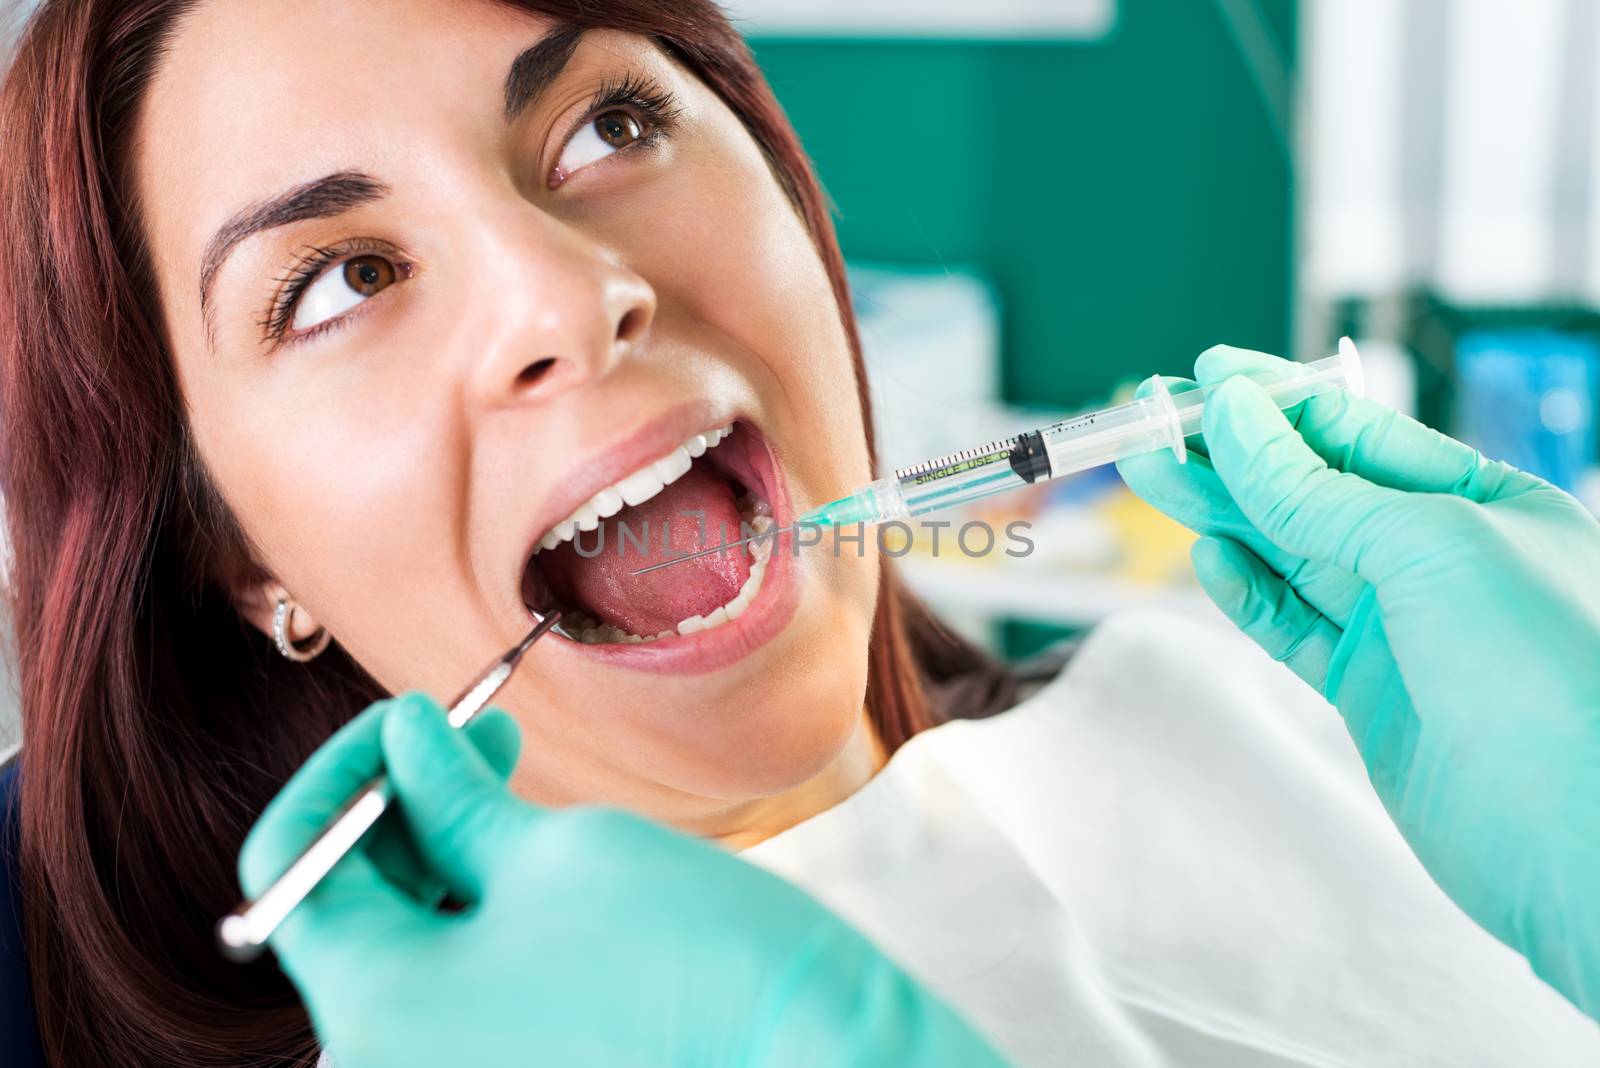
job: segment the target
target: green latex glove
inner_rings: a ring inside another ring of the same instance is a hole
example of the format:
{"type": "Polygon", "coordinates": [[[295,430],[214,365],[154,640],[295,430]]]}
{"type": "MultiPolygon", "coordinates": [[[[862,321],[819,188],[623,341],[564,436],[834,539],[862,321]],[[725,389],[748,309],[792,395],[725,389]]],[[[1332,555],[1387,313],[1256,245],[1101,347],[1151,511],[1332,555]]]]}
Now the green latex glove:
{"type": "Polygon", "coordinates": [[[1475,921],[1524,955],[1537,973],[1595,1019],[1600,1019],[1600,525],[1575,499],[1530,474],[1482,459],[1476,451],[1385,408],[1342,392],[1315,397],[1284,413],[1248,378],[1282,374],[1291,364],[1263,354],[1219,346],[1196,361],[1197,382],[1215,387],[1185,466],[1166,453],[1141,456],[1118,465],[1126,482],[1142,498],[1204,536],[1192,549],[1196,572],[1209,597],[1246,633],[1325,696],[1341,712],[1383,803],[1432,877],[1475,921]]]}
{"type": "Polygon", "coordinates": [[[399,827],[421,865],[392,863],[378,844],[353,851],[281,926],[270,943],[308,1006],[316,1028],[339,1068],[531,1065],[998,1065],[1004,1063],[968,1026],[847,925],[792,885],[715,847],[622,812],[591,807],[545,810],[513,798],[502,784],[517,731],[504,712],[486,712],[472,726],[472,739],[448,727],[437,704],[413,694],[372,706],[319,750],[274,800],[248,838],[240,858],[241,883],[250,895],[263,889],[361,782],[386,768],[399,803],[399,827]],[[434,909],[434,879],[467,908],[450,914],[434,909]]]}

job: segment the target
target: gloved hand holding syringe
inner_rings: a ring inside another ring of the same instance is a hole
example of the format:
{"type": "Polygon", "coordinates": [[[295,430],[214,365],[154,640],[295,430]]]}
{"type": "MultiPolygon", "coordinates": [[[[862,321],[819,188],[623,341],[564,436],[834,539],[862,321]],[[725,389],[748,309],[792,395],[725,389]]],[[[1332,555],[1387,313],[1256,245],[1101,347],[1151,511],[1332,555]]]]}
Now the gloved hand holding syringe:
{"type": "MultiPolygon", "coordinates": [[[[1159,375],[1152,376],[1148,393],[1129,402],[1062,420],[1041,428],[903,468],[798,517],[793,524],[639,569],[638,575],[757,540],[772,539],[784,531],[912,518],[1154,451],[1170,448],[1181,464],[1186,458],[1185,438],[1200,432],[1209,387],[1173,394],[1159,375]]],[[[1263,380],[1263,388],[1280,409],[1288,409],[1316,395],[1340,389],[1362,396],[1364,380],[1356,346],[1344,336],[1335,355],[1297,366],[1294,377],[1263,380]]]]}

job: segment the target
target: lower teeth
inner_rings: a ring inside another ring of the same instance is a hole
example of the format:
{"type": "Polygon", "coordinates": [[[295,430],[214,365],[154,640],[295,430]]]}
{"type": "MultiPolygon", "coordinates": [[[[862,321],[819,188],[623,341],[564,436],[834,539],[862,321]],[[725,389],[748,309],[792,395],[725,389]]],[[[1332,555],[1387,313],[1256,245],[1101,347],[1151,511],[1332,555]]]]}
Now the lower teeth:
{"type": "MultiPolygon", "coordinates": [[[[773,540],[761,539],[748,544],[752,560],[748,577],[733,599],[703,616],[693,616],[678,623],[676,627],[653,635],[639,635],[628,632],[612,624],[600,622],[579,610],[564,612],[560,628],[570,639],[587,644],[620,643],[646,643],[709,629],[731,621],[743,613],[758,595],[773,546],[773,540]]],[[[748,527],[751,534],[763,534],[773,529],[774,524],[768,504],[747,493],[739,496],[737,502],[742,527],[748,527]]]]}

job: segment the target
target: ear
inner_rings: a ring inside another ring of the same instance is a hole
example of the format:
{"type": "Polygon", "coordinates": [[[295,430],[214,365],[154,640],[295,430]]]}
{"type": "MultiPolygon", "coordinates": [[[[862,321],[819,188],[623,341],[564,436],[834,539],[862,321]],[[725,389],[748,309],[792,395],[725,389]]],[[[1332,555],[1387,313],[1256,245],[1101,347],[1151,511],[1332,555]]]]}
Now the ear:
{"type": "MultiPolygon", "coordinates": [[[[249,623],[269,638],[273,636],[276,606],[280,598],[290,597],[284,587],[273,579],[247,585],[233,592],[232,599],[236,609],[249,623]]],[[[289,621],[289,638],[297,643],[312,637],[319,627],[318,622],[304,606],[294,604],[289,621]]]]}

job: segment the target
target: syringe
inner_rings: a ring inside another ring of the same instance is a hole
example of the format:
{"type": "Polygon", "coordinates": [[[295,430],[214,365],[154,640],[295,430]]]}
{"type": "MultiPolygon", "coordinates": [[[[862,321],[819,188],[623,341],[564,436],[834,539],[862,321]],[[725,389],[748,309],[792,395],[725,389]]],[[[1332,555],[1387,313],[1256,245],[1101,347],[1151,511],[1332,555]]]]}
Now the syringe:
{"type": "MultiPolygon", "coordinates": [[[[871,482],[849,495],[809,511],[784,528],[772,529],[641,568],[633,574],[642,574],[753,542],[769,542],[784,531],[910,518],[1168,447],[1181,464],[1187,460],[1186,437],[1200,431],[1205,403],[1215,385],[1173,394],[1158,374],[1149,380],[1152,388],[1145,395],[1127,403],[1066,419],[1025,433],[896,470],[893,475],[871,482]]],[[[1358,351],[1349,337],[1341,337],[1336,354],[1313,362],[1293,364],[1284,375],[1257,379],[1275,404],[1283,410],[1318,394],[1343,389],[1359,397],[1364,393],[1364,379],[1358,351]]]]}
{"type": "MultiPolygon", "coordinates": [[[[1152,388],[1145,396],[1123,404],[1063,420],[1038,429],[900,469],[799,517],[794,526],[837,526],[914,517],[1163,448],[1170,448],[1181,464],[1187,457],[1185,438],[1199,431],[1209,387],[1173,394],[1158,375],[1151,378],[1152,388]]],[[[1278,407],[1285,409],[1318,394],[1342,388],[1360,397],[1365,386],[1358,353],[1350,338],[1343,337],[1336,354],[1313,362],[1291,365],[1298,370],[1287,376],[1260,383],[1278,407]]]]}

